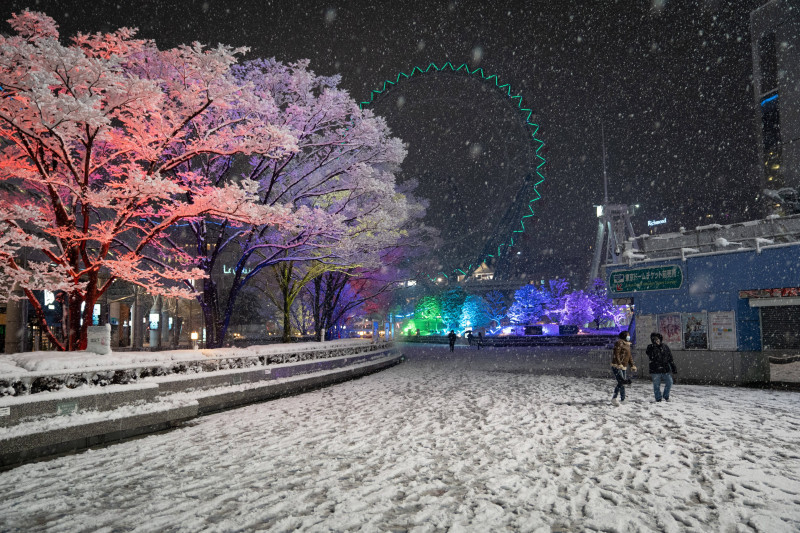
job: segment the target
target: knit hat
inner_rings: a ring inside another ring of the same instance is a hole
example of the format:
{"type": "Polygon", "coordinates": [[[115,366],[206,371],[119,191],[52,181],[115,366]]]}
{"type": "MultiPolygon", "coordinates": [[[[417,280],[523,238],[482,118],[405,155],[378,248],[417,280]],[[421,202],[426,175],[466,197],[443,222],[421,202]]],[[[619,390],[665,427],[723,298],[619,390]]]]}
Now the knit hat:
{"type": "Polygon", "coordinates": [[[626,339],[628,335],[629,332],[626,330],[622,331],[621,331],[618,336],[621,339],[626,339]]]}

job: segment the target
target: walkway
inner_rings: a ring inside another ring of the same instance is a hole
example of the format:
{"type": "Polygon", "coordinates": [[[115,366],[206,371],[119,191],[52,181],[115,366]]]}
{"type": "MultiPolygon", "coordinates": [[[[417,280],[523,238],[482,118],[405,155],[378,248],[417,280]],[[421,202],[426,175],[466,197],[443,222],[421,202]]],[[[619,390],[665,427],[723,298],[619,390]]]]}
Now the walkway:
{"type": "Polygon", "coordinates": [[[797,412],[798,392],[676,385],[670,403],[653,404],[650,383],[637,382],[630,388],[628,404],[617,407],[610,405],[611,380],[543,375],[531,367],[531,359],[506,352],[457,350],[452,356],[446,347],[412,347],[407,362],[377,374],[310,393],[207,416],[175,430],[77,454],[28,465],[0,474],[0,530],[5,531],[522,531],[797,531],[800,527],[800,418],[797,412]]]}

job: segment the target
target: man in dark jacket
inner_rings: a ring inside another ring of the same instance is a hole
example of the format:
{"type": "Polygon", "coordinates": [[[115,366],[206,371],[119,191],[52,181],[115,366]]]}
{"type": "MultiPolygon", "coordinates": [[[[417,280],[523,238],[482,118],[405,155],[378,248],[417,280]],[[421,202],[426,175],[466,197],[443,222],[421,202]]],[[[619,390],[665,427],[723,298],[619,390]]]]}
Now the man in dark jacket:
{"type": "Polygon", "coordinates": [[[663,338],[661,334],[655,332],[651,334],[651,343],[646,350],[649,360],[649,370],[653,381],[654,393],[656,402],[661,402],[662,398],[668,402],[673,379],[671,373],[678,373],[669,347],[663,344],[663,338]],[[663,381],[665,385],[662,396],[661,385],[663,381]]]}
{"type": "Polygon", "coordinates": [[[454,351],[454,347],[457,339],[457,336],[453,329],[447,336],[448,338],[450,350],[452,352],[454,351]]]}

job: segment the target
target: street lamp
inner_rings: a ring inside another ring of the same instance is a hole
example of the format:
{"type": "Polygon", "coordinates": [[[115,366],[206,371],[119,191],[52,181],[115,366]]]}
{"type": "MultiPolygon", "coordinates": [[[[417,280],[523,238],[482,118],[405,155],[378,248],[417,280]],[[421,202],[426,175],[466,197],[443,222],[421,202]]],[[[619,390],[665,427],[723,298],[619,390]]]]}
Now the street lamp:
{"type": "Polygon", "coordinates": [[[193,349],[197,350],[198,348],[198,334],[196,331],[192,331],[190,335],[193,345],[193,349]]]}

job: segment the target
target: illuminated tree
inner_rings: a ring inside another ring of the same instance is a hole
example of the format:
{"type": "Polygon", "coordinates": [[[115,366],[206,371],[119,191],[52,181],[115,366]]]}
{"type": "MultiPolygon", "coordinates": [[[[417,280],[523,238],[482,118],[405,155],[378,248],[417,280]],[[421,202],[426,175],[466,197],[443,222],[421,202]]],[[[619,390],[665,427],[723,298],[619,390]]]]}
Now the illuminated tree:
{"type": "Polygon", "coordinates": [[[246,113],[229,113],[251,98],[250,89],[230,76],[230,68],[243,50],[221,46],[207,50],[197,43],[160,52],[152,41],[134,40],[135,30],[127,29],[92,35],[78,35],[68,47],[59,43],[56,23],[46,15],[26,11],[9,19],[16,36],[0,37],[0,279],[3,295],[12,288],[23,290],[49,340],[60,349],[84,349],[94,304],[116,280],[125,280],[161,295],[190,297],[193,287],[178,288],[178,281],[203,278],[205,272],[195,269],[193,256],[173,247],[167,230],[178,221],[208,216],[234,224],[259,222],[275,227],[296,223],[290,211],[276,203],[260,204],[257,188],[248,183],[215,184],[187,162],[213,156],[259,153],[267,160],[297,151],[296,139],[282,128],[246,113]],[[66,339],[59,339],[48,327],[34,291],[44,289],[66,292],[69,329],[66,339]]]}
{"type": "Polygon", "coordinates": [[[506,317],[508,309],[508,303],[506,297],[502,292],[494,290],[486,294],[485,299],[487,307],[486,308],[487,315],[490,322],[496,322],[497,326],[500,326],[502,320],[506,317]]]}
{"type": "Polygon", "coordinates": [[[564,297],[564,311],[560,321],[561,324],[582,326],[594,319],[593,306],[592,296],[581,290],[576,290],[564,297]]]}
{"type": "Polygon", "coordinates": [[[435,319],[441,316],[441,305],[440,300],[437,296],[427,295],[421,298],[418,303],[415,310],[415,318],[427,320],[435,319]]]}
{"type": "Polygon", "coordinates": [[[236,79],[250,87],[253,95],[274,102],[277,110],[264,109],[260,116],[292,133],[297,138],[297,149],[281,158],[259,153],[241,165],[231,157],[209,161],[205,168],[220,184],[230,180],[257,184],[260,203],[265,206],[289,205],[297,213],[305,213],[292,229],[263,223],[244,228],[208,228],[205,223],[193,225],[198,254],[209,272],[226,249],[237,259],[225,294],[220,294],[212,279],[207,280],[208,294],[204,304],[209,310],[207,321],[216,325],[215,338],[219,343],[224,337],[236,294],[265,268],[272,270],[281,294],[280,308],[284,310],[284,337],[287,341],[291,324],[288,315],[292,302],[313,279],[327,271],[346,271],[378,268],[385,250],[393,248],[408,232],[404,223],[425,209],[406,190],[395,183],[395,174],[406,153],[402,142],[392,136],[383,119],[374,116],[371,111],[361,111],[356,103],[345,91],[338,88],[339,78],[318,76],[308,69],[308,60],[287,65],[273,60],[256,60],[233,68],[236,79]],[[232,176],[232,168],[244,168],[243,174],[232,176]],[[219,302],[220,310],[213,311],[214,302],[219,302]]]}
{"type": "Polygon", "coordinates": [[[534,285],[528,284],[515,291],[514,300],[508,311],[508,316],[513,324],[534,324],[543,316],[550,305],[552,301],[548,292],[534,285]]]}
{"type": "Polygon", "coordinates": [[[462,309],[467,296],[463,288],[459,287],[454,287],[443,292],[440,299],[441,304],[441,316],[445,326],[449,330],[459,329],[461,323],[462,309]]]}
{"type": "Polygon", "coordinates": [[[617,324],[619,319],[624,316],[624,311],[614,304],[609,294],[604,280],[600,278],[595,278],[588,293],[591,300],[592,316],[590,320],[595,322],[596,328],[600,328],[601,323],[606,322],[612,322],[617,324]]]}
{"type": "Polygon", "coordinates": [[[468,325],[474,328],[486,326],[491,320],[489,316],[489,307],[487,301],[482,297],[478,295],[468,295],[464,301],[462,308],[461,324],[466,327],[468,325]]]}

